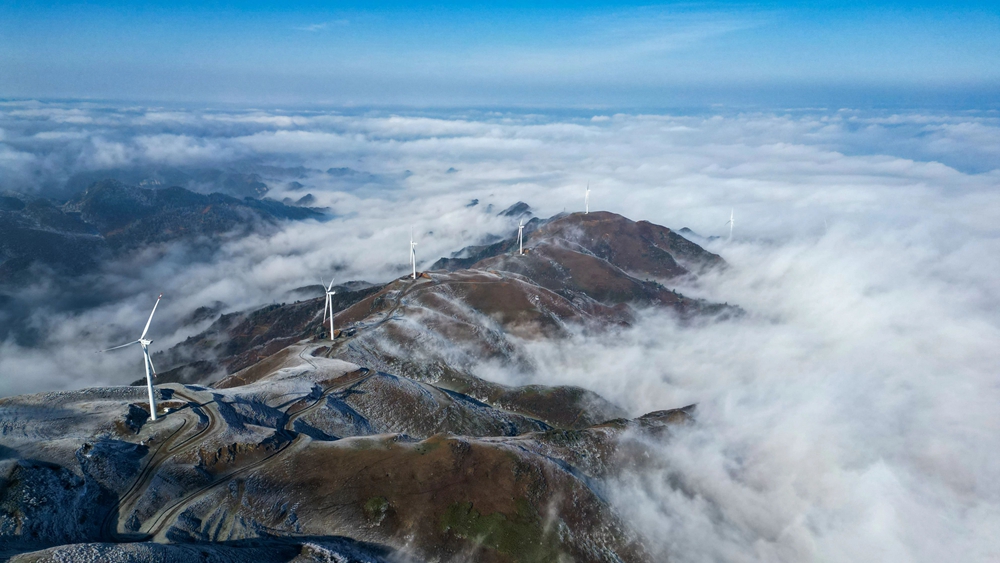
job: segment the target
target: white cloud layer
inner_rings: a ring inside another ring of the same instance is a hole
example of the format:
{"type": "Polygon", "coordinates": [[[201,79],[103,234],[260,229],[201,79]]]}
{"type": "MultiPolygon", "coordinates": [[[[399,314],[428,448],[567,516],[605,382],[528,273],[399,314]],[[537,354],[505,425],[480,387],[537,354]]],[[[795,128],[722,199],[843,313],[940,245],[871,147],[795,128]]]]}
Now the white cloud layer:
{"type": "Polygon", "coordinates": [[[749,315],[732,322],[680,328],[665,316],[649,311],[638,326],[612,337],[527,345],[540,370],[533,377],[482,367],[483,375],[504,381],[583,385],[623,405],[634,414],[698,402],[698,423],[653,452],[663,469],[625,477],[611,492],[617,507],[673,561],[988,561],[1000,558],[1000,372],[1000,170],[1000,118],[993,114],[860,113],[852,111],[708,115],[544,115],[470,113],[450,116],[117,108],[8,104],[0,107],[0,189],[56,186],[74,173],[110,166],[301,166],[302,191],[290,192],[278,172],[268,179],[275,195],[312,193],[339,215],[332,221],[293,223],[279,232],[230,242],[214,260],[193,262],[183,246],[154,249],[101,275],[102,281],[122,294],[122,300],[79,315],[40,314],[36,321],[50,332],[45,349],[27,350],[10,342],[0,345],[0,394],[133,381],[140,375],[141,359],[79,352],[134,338],[157,292],[165,291],[155,349],[163,349],[190,335],[178,321],[198,306],[222,300],[233,310],[284,299],[286,290],[314,282],[339,266],[338,278],[380,281],[405,273],[409,227],[416,228],[422,265],[511,225],[481,210],[486,203],[502,208],[524,199],[542,216],[583,207],[583,185],[591,181],[591,206],[677,228],[688,226],[705,235],[723,235],[731,207],[736,209],[735,239],[708,243],[734,266],[680,291],[743,306],[749,315]],[[356,173],[326,174],[327,168],[351,168],[356,173]]]}
{"type": "Polygon", "coordinates": [[[737,321],[681,328],[658,314],[649,314],[639,326],[611,338],[577,338],[567,343],[531,345],[541,375],[537,382],[583,384],[639,413],[698,402],[697,424],[682,431],[667,445],[652,448],[662,469],[627,476],[612,489],[619,508],[658,545],[659,555],[677,561],[990,561],[1000,553],[1000,488],[991,476],[1000,473],[997,367],[1000,363],[996,281],[987,274],[1000,266],[994,258],[972,265],[981,251],[997,256],[998,241],[968,243],[951,248],[916,245],[915,234],[839,225],[817,240],[771,245],[740,242],[717,247],[733,265],[732,271],[705,281],[691,292],[742,304],[751,314],[737,321]]]}

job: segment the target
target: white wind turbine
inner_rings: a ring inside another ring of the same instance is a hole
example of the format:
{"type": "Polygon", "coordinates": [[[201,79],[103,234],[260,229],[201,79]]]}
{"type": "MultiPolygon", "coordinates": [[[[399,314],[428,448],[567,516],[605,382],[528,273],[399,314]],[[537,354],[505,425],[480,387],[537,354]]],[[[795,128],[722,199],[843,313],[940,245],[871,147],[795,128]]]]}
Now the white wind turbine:
{"type": "Polygon", "coordinates": [[[330,283],[326,288],[326,298],[324,308],[324,316],[323,321],[325,322],[328,314],[329,316],[330,339],[334,341],[334,315],[332,299],[336,292],[332,290],[334,279],[332,278],[330,283]]]}
{"type": "Polygon", "coordinates": [[[410,259],[412,270],[412,279],[414,280],[416,279],[415,258],[415,248],[417,243],[413,241],[413,233],[411,227],[410,250],[410,259]]]}
{"type": "Polygon", "coordinates": [[[523,224],[523,220],[519,220],[518,240],[519,248],[519,254],[524,255],[523,248],[523,230],[524,226],[523,224]]]}
{"type": "Polygon", "coordinates": [[[730,220],[726,223],[730,228],[729,240],[731,241],[733,232],[734,222],[734,209],[731,209],[731,215],[730,220]]]}
{"type": "Polygon", "coordinates": [[[143,331],[139,339],[122,345],[100,351],[105,352],[122,348],[135,344],[140,345],[144,355],[144,359],[148,391],[151,420],[155,421],[157,419],[155,398],[152,379],[156,374],[148,351],[148,347],[153,341],[145,338],[150,326],[151,321],[162,295],[161,293],[158,297],[143,331]]]}
{"type": "Polygon", "coordinates": [[[589,214],[589,195],[590,191],[589,184],[589,180],[588,182],[585,194],[585,214],[589,214]]]}

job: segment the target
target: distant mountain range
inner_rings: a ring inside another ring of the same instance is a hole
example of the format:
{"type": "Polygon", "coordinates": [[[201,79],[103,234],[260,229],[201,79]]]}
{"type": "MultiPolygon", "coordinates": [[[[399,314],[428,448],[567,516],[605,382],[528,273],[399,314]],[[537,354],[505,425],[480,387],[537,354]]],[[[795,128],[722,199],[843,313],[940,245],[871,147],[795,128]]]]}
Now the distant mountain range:
{"type": "MultiPolygon", "coordinates": [[[[111,387],[0,399],[0,541],[14,561],[92,555],[102,559],[140,560],[155,557],[181,561],[199,553],[208,560],[307,561],[653,561],[644,539],[621,520],[603,493],[606,480],[648,464],[645,442],[669,439],[675,425],[694,423],[693,406],[657,411],[629,421],[620,407],[579,386],[506,386],[477,377],[476,366],[486,361],[517,373],[536,370],[522,348],[525,342],[562,339],[577,331],[606,336],[634,322],[639,308],[661,308],[688,322],[717,322],[742,313],[738,308],[689,298],[669,288],[670,284],[725,265],[722,259],[666,228],[604,212],[531,220],[523,256],[512,238],[463,250],[413,279],[408,276],[383,285],[351,284],[334,297],[336,337],[331,341],[322,317],[323,290],[316,285],[316,298],[219,316],[208,330],[155,357],[161,419],[151,423],[143,387],[111,387]]],[[[113,234],[129,226],[71,205],[83,223],[113,234]]],[[[144,240],[140,227],[127,240],[144,240]]]]}
{"type": "Polygon", "coordinates": [[[47,268],[59,274],[90,271],[111,257],[151,244],[199,238],[217,243],[223,235],[241,236],[263,224],[272,224],[280,220],[322,219],[323,210],[287,205],[271,200],[248,197],[240,199],[220,194],[203,195],[178,187],[150,189],[127,185],[114,180],[103,180],[92,185],[73,199],[61,206],[49,200],[10,192],[0,193],[0,285],[21,283],[31,276],[34,268],[47,268]]]}
{"type": "Polygon", "coordinates": [[[244,163],[243,170],[227,170],[209,167],[199,168],[157,167],[147,167],[141,166],[128,168],[106,169],[77,173],[66,180],[65,185],[55,189],[50,188],[50,192],[71,194],[65,197],[71,197],[98,182],[111,180],[144,188],[155,189],[177,186],[202,194],[219,193],[241,199],[247,197],[262,198],[268,193],[269,189],[261,174],[254,171],[255,169],[267,176],[276,176],[296,175],[304,170],[288,169],[276,169],[258,164],[244,163]]]}
{"type": "Polygon", "coordinates": [[[26,321],[34,312],[39,303],[19,298],[24,288],[48,280],[60,280],[45,302],[46,307],[63,307],[68,310],[79,310],[92,306],[106,298],[82,281],[116,259],[127,258],[135,251],[159,244],[181,242],[197,247],[200,254],[209,256],[226,241],[242,237],[252,232],[266,232],[286,221],[329,218],[329,210],[287,205],[273,200],[248,197],[240,199],[220,194],[201,195],[179,187],[151,189],[128,185],[114,180],[104,180],[94,184],[65,203],[12,192],[0,192],[0,341],[12,336],[21,345],[30,346],[39,339],[38,327],[26,321]]]}

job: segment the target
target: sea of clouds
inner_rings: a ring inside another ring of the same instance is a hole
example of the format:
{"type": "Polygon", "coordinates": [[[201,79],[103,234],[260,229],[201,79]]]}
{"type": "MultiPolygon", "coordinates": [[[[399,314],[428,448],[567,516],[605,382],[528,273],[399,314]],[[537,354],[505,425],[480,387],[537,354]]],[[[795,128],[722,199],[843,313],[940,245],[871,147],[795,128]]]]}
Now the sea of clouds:
{"type": "MultiPolygon", "coordinates": [[[[189,109],[13,102],[0,105],[0,189],[61,196],[74,175],[112,170],[184,167],[259,171],[276,199],[312,194],[337,216],[326,222],[302,222],[228,243],[210,259],[196,259],[181,245],[155,248],[95,275],[94,281],[115,289],[118,299],[74,312],[41,308],[33,321],[48,335],[38,348],[0,343],[0,395],[130,382],[141,375],[141,357],[97,355],[92,350],[136,338],[157,293],[164,291],[153,348],[164,349],[205,327],[182,322],[197,307],[222,301],[228,311],[287,300],[289,290],[329,277],[386,281],[406,272],[410,229],[416,234],[420,266],[493,234],[510,235],[514,226],[496,212],[519,200],[529,203],[539,217],[582,209],[584,186],[591,183],[591,207],[719,238],[704,243],[732,266],[677,288],[683,293],[741,305],[748,315],[725,322],[680,326],[664,313],[645,312],[635,327],[601,339],[581,334],[565,341],[524,343],[538,370],[531,375],[482,366],[481,375],[509,383],[575,384],[593,389],[634,414],[697,403],[697,422],[651,450],[659,470],[626,475],[610,489],[610,497],[626,518],[651,539],[658,557],[681,561],[984,561],[1000,559],[1000,220],[1000,114],[828,110],[646,115],[459,112],[419,113],[189,109]],[[725,225],[732,209],[736,217],[732,240],[725,225]]],[[[42,281],[29,292],[55,291],[58,281],[42,281]]]]}

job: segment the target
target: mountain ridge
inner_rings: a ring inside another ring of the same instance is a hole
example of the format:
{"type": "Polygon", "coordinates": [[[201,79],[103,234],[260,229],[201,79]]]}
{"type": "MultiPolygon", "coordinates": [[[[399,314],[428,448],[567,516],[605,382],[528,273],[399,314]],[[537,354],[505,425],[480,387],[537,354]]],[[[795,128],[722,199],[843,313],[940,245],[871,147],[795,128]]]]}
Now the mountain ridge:
{"type": "Polygon", "coordinates": [[[477,367],[483,362],[545,380],[523,348],[526,342],[567,338],[578,331],[605,336],[633,324],[639,310],[651,307],[671,312],[681,322],[717,322],[741,312],[736,308],[687,297],[663,285],[724,266],[722,259],[656,225],[637,223],[616,214],[566,214],[535,222],[523,256],[505,239],[486,249],[470,267],[424,271],[379,285],[355,284],[334,296],[334,339],[322,317],[323,297],[219,316],[207,330],[154,357],[156,364],[169,368],[157,377],[158,420],[152,423],[142,387],[114,387],[0,398],[0,534],[15,561],[97,550],[111,558],[173,550],[177,558],[193,545],[209,560],[248,556],[277,561],[471,560],[489,562],[573,560],[651,562],[644,539],[622,520],[604,494],[605,483],[651,463],[645,448],[695,420],[694,406],[655,411],[636,418],[592,391],[575,386],[507,386],[481,378],[477,367]]]}

